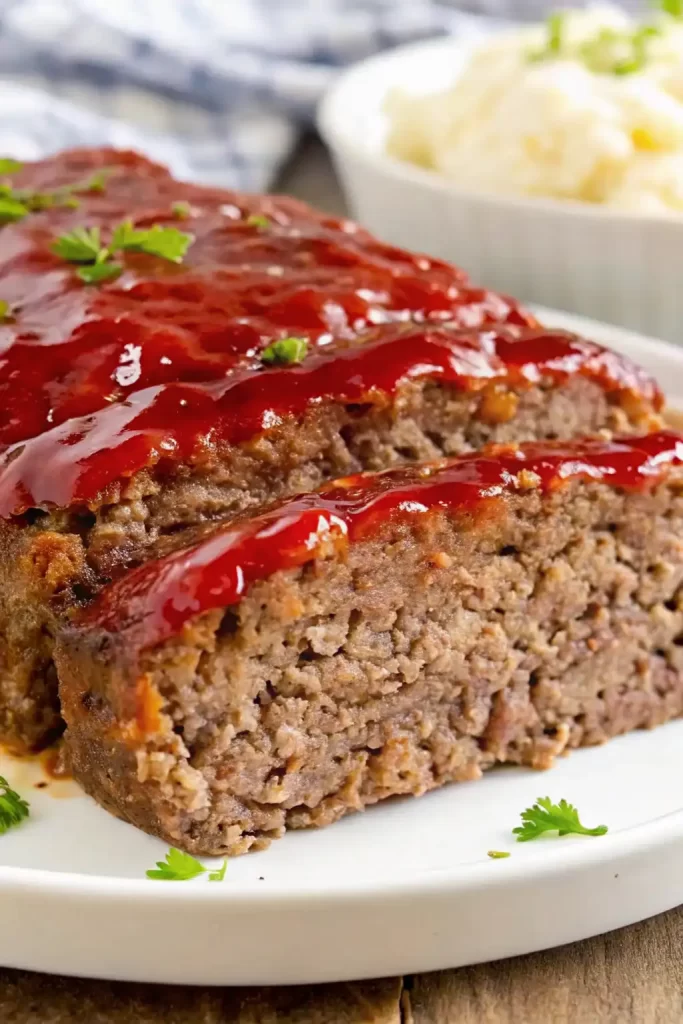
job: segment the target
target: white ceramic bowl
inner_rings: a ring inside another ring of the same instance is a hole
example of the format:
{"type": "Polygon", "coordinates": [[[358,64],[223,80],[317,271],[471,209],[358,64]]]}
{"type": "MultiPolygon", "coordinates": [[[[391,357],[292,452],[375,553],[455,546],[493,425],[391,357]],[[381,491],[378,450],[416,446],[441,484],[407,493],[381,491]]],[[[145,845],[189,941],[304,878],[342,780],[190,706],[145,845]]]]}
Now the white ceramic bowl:
{"type": "Polygon", "coordinates": [[[461,44],[451,38],[401,47],[356,65],[341,75],[321,103],[318,128],[330,148],[353,215],[377,235],[389,242],[451,260],[468,270],[476,282],[513,294],[521,299],[579,313],[683,343],[683,218],[641,216],[583,203],[477,194],[460,188],[439,175],[387,156],[384,150],[387,123],[381,108],[388,91],[397,86],[414,93],[430,92],[452,83],[474,43],[461,44]]]}

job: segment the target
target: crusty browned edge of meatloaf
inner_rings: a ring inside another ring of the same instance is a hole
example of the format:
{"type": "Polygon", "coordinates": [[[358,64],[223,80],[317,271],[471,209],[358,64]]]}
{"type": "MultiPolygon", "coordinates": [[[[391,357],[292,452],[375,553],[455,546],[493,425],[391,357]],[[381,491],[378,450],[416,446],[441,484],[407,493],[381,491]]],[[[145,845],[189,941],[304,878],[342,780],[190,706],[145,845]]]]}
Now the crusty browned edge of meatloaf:
{"type": "Polygon", "coordinates": [[[244,445],[219,452],[212,463],[141,472],[88,508],[60,509],[50,513],[35,510],[10,522],[0,522],[0,736],[17,748],[35,749],[48,743],[62,728],[52,654],[54,632],[67,609],[87,597],[121,568],[142,561],[151,544],[179,529],[236,513],[279,496],[313,489],[333,478],[364,469],[378,469],[478,448],[486,442],[578,436],[606,429],[623,432],[653,429],[660,423],[649,402],[634,395],[606,394],[597,384],[577,376],[558,386],[545,383],[514,394],[515,414],[508,420],[496,412],[496,395],[490,391],[462,392],[426,381],[408,383],[400,389],[394,403],[383,407],[327,404],[310,410],[302,420],[291,420],[244,445]]]}
{"type": "Polygon", "coordinates": [[[666,721],[683,713],[683,472],[677,471],[650,493],[619,492],[601,484],[576,481],[545,498],[535,489],[507,499],[500,514],[486,518],[427,516],[409,525],[389,521],[378,538],[352,543],[347,554],[278,573],[254,586],[239,604],[191,619],[179,636],[138,655],[124,633],[69,627],[56,649],[68,752],[75,778],[104,806],[139,827],[195,854],[236,854],[262,846],[288,828],[325,825],[354,810],[398,794],[420,794],[449,781],[473,779],[498,761],[547,767],[558,752],[666,721]]]}

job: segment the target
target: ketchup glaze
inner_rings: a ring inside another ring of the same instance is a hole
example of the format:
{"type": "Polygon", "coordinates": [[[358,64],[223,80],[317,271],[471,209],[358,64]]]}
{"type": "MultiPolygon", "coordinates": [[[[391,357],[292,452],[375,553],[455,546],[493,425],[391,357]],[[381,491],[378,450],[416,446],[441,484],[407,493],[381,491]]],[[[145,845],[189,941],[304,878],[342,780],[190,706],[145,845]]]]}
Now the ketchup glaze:
{"type": "Polygon", "coordinates": [[[95,627],[117,633],[125,630],[127,639],[137,649],[147,649],[181,632],[185,622],[206,611],[238,603],[254,582],[330,554],[334,549],[377,534],[387,522],[403,521],[415,525],[422,517],[438,511],[451,515],[477,513],[503,506],[507,498],[533,485],[545,494],[579,478],[630,491],[646,491],[665,478],[672,468],[683,466],[683,435],[668,430],[644,436],[608,442],[597,439],[501,446],[420,467],[408,467],[345,478],[316,492],[280,502],[264,513],[213,530],[200,541],[134,569],[106,587],[89,607],[77,614],[76,624],[89,629],[95,627]]]}
{"type": "Polygon", "coordinates": [[[395,327],[361,346],[328,347],[313,354],[300,365],[276,368],[244,367],[210,383],[176,382],[132,392],[127,399],[90,415],[69,420],[35,438],[11,446],[0,458],[0,516],[6,517],[36,506],[65,506],[94,498],[114,479],[129,477],[139,470],[160,463],[210,461],[218,445],[241,443],[278,425],[288,416],[300,416],[325,398],[342,403],[387,404],[406,380],[427,379],[444,381],[461,390],[475,391],[494,381],[521,388],[545,378],[559,382],[573,374],[589,378],[610,392],[630,391],[658,406],[660,396],[647,375],[611,352],[567,334],[530,329],[517,336],[508,331],[462,332],[444,328],[435,329],[395,327]]]}
{"type": "Polygon", "coordinates": [[[206,461],[220,444],[239,443],[326,398],[352,402],[386,403],[405,379],[442,379],[463,390],[477,390],[490,380],[524,386],[542,378],[561,379],[574,372],[589,376],[610,392],[632,392],[659,408],[662,398],[650,378],[621,357],[557,331],[540,331],[533,316],[509,299],[472,286],[464,273],[449,264],[382,244],[351,221],[331,218],[289,198],[250,196],[178,182],[164,169],[132,153],[104,149],[71,151],[26,167],[10,179],[13,187],[47,191],[84,182],[97,170],[105,171],[102,191],[77,191],[78,209],[54,205],[3,227],[0,254],[0,299],[10,304],[10,319],[0,325],[0,516],[6,518],[30,508],[94,503],[106,488],[148,466],[171,467],[181,461],[206,461]],[[90,286],[79,281],[74,267],[51,252],[55,238],[80,226],[100,226],[104,242],[125,218],[141,227],[163,224],[195,236],[181,265],[141,253],[123,253],[121,277],[90,286]],[[303,365],[269,369],[261,363],[260,352],[279,337],[305,337],[310,351],[303,365]]]}

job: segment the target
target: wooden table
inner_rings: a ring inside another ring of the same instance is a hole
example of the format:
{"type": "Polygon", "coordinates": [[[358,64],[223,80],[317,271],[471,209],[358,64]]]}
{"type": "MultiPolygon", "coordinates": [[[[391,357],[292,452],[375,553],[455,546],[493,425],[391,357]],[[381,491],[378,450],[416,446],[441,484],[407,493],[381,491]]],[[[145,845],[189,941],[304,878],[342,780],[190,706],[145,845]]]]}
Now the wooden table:
{"type": "MultiPolygon", "coordinates": [[[[242,989],[207,990],[73,980],[13,971],[0,971],[0,1024],[599,1024],[681,1024],[683,1020],[683,907],[632,927],[548,952],[436,974],[344,984],[268,990],[242,989]]],[[[328,162],[320,146],[309,141],[286,170],[279,187],[334,212],[343,212],[343,203],[328,162]]]]}
{"type": "Polygon", "coordinates": [[[428,975],[345,984],[282,989],[192,989],[58,979],[21,972],[0,971],[0,1023],[5,1024],[287,1024],[680,1024],[683,1019],[683,912],[683,907],[642,924],[557,950],[490,964],[428,975]]]}

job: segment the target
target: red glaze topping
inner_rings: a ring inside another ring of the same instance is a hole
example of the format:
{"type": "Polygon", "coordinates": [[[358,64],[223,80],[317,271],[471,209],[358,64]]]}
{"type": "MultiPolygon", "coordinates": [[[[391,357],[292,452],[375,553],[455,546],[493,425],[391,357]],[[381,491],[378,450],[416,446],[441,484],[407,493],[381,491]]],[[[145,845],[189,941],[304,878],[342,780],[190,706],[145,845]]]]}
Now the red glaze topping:
{"type": "Polygon", "coordinates": [[[655,403],[661,401],[651,380],[615,355],[559,333],[528,335],[476,333],[488,324],[535,325],[534,318],[510,300],[471,286],[463,272],[445,263],[382,244],[352,222],[330,218],[292,199],[248,196],[176,182],[164,169],[132,153],[101,150],[69,152],[26,168],[11,179],[15,187],[46,191],[84,181],[98,168],[108,169],[103,192],[78,192],[78,209],[55,206],[3,227],[0,254],[0,298],[10,304],[13,320],[0,326],[0,516],[7,517],[29,507],[94,502],[105,487],[153,464],[205,458],[213,445],[246,439],[326,396],[355,401],[384,401],[405,378],[433,376],[467,390],[491,378],[524,381],[583,372],[613,391],[637,390],[655,403]],[[82,284],[72,266],[50,252],[54,238],[79,226],[100,226],[106,242],[114,226],[129,217],[138,226],[171,225],[196,236],[180,266],[139,252],[123,255],[124,274],[94,287],[82,284]],[[312,349],[305,366],[266,371],[259,359],[260,350],[288,334],[306,338],[312,349]],[[172,207],[180,201],[189,204],[189,215],[179,220],[172,207]],[[466,336],[456,337],[457,327],[469,329],[466,336]],[[267,222],[249,223],[255,213],[267,222]]]}
{"type": "Polygon", "coordinates": [[[134,647],[145,649],[178,634],[188,620],[208,610],[236,604],[253,583],[277,572],[329,555],[333,549],[377,533],[388,520],[416,523],[432,511],[473,514],[504,504],[507,496],[537,485],[545,494],[577,478],[628,490],[645,491],[666,476],[672,466],[683,466],[683,435],[665,431],[606,443],[598,439],[567,443],[532,443],[519,446],[493,446],[480,452],[421,467],[411,467],[345,478],[314,493],[281,502],[263,514],[215,530],[197,543],[133,570],[105,588],[91,606],[79,614],[79,624],[120,632],[123,628],[134,647]]]}
{"type": "Polygon", "coordinates": [[[324,396],[342,403],[386,404],[406,380],[424,378],[446,381],[456,388],[475,391],[493,380],[523,388],[543,378],[559,382],[572,374],[587,376],[609,391],[634,391],[649,398],[656,406],[659,397],[655,386],[644,373],[607,350],[564,333],[526,329],[517,337],[510,331],[466,332],[445,327],[429,329],[394,326],[362,345],[330,346],[311,355],[302,365],[268,369],[264,366],[244,367],[210,383],[172,383],[132,392],[127,399],[86,417],[71,419],[34,439],[12,446],[0,460],[0,514],[5,517],[35,506],[64,506],[93,498],[112,481],[114,466],[118,477],[129,477],[142,468],[160,463],[204,461],[219,444],[237,444],[277,426],[288,416],[300,416],[324,396]]]}

